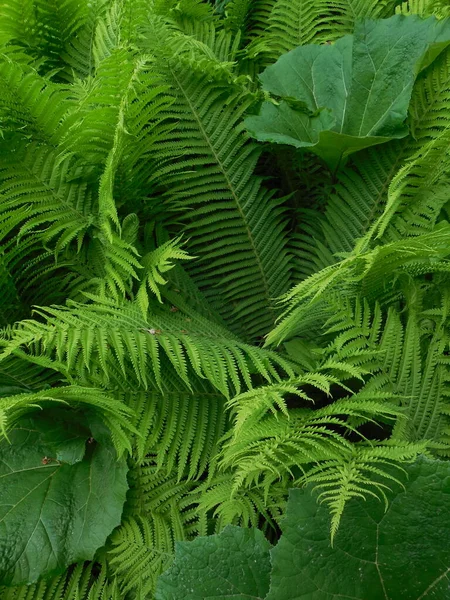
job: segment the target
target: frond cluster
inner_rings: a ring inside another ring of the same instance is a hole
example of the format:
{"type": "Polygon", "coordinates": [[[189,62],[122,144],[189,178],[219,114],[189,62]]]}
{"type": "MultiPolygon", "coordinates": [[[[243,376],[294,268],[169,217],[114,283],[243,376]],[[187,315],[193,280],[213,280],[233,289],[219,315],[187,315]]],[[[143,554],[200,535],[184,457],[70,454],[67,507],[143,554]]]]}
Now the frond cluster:
{"type": "MultiPolygon", "coordinates": [[[[331,512],[331,536],[337,535],[341,515],[350,499],[373,494],[386,501],[397,470],[420,454],[450,456],[450,279],[450,153],[450,51],[444,42],[428,54],[413,89],[404,137],[353,153],[347,164],[332,174],[322,159],[285,144],[260,144],[252,139],[243,121],[269,99],[258,77],[266,67],[299,45],[333,44],[363,19],[386,19],[396,14],[448,17],[448,4],[439,0],[216,0],[11,0],[0,4],[0,436],[7,439],[25,414],[51,415],[56,405],[87,423],[100,422],[107,426],[118,455],[129,462],[129,489],[122,522],[90,563],[72,566],[62,575],[27,586],[0,589],[5,600],[142,600],[153,598],[158,575],[170,565],[176,542],[219,531],[228,524],[258,527],[275,540],[290,486],[314,485],[331,512]]],[[[288,98],[294,109],[305,116],[303,103],[288,98]]]]}

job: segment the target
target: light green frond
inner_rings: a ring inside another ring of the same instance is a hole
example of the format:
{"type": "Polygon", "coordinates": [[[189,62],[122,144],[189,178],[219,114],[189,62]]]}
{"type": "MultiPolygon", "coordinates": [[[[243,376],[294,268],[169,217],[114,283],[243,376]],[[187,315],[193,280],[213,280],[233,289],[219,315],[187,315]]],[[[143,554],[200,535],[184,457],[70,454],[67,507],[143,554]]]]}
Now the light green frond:
{"type": "Polygon", "coordinates": [[[136,392],[123,395],[124,402],[132,409],[135,415],[133,424],[140,433],[135,439],[135,455],[138,462],[145,462],[145,457],[150,454],[155,456],[156,473],[162,470],[175,474],[180,481],[183,477],[187,480],[196,479],[204,474],[207,468],[212,471],[220,440],[224,434],[228,420],[223,396],[205,383],[196,380],[194,391],[166,385],[162,392],[136,392]]]}
{"type": "Polygon", "coordinates": [[[85,15],[88,10],[89,4],[86,0],[13,0],[0,6],[0,41],[6,41],[22,45],[25,51],[36,59],[43,59],[44,70],[59,69],[63,66],[61,59],[67,46],[73,42],[85,19],[85,15]]]}
{"type": "Polygon", "coordinates": [[[158,389],[161,385],[161,365],[166,370],[164,377],[176,377],[190,385],[188,371],[208,381],[226,397],[231,389],[239,391],[243,382],[250,387],[252,373],[260,374],[267,381],[280,378],[276,370],[280,368],[292,374],[292,366],[279,355],[224,337],[221,328],[216,334],[211,324],[200,325],[198,321],[193,329],[190,325],[190,320],[181,315],[164,312],[154,313],[144,320],[138,307],[129,303],[117,307],[114,302],[102,303],[97,298],[97,304],[85,305],[71,302],[70,307],[58,307],[35,310],[46,322],[27,320],[16,325],[0,359],[25,348],[27,359],[34,363],[42,355],[53,361],[55,369],[60,370],[65,374],[74,368],[81,379],[107,384],[111,377],[123,377],[122,386],[126,389],[131,377],[137,385],[158,389]]]}
{"type": "Polygon", "coordinates": [[[181,239],[174,239],[162,244],[158,248],[142,257],[141,262],[144,269],[144,273],[141,277],[141,286],[137,296],[137,301],[141,308],[143,315],[147,314],[149,303],[147,289],[157,297],[160,303],[162,301],[160,287],[167,283],[162,274],[172,269],[175,265],[174,260],[186,260],[192,258],[181,247],[179,243],[181,239]]]}
{"type": "Polygon", "coordinates": [[[361,241],[362,250],[357,246],[347,258],[316,273],[297,285],[285,296],[284,301],[288,307],[280,323],[268,336],[267,343],[279,342],[296,334],[296,324],[328,294],[339,292],[356,295],[359,291],[370,299],[380,295],[382,289],[386,289],[389,282],[391,287],[391,295],[395,293],[394,283],[399,275],[406,273],[415,276],[441,269],[447,269],[448,241],[450,230],[447,223],[442,222],[430,232],[396,241],[364,251],[365,240],[361,241]]]}
{"type": "Polygon", "coordinates": [[[287,499],[287,489],[286,482],[274,481],[268,490],[264,490],[260,487],[254,486],[236,491],[232,472],[228,471],[223,474],[217,474],[209,481],[203,483],[192,493],[198,504],[198,511],[200,515],[207,514],[212,514],[214,518],[214,530],[219,533],[226,525],[231,524],[247,527],[259,527],[261,514],[266,522],[268,530],[276,524],[282,515],[287,499]]]}
{"type": "Polygon", "coordinates": [[[38,230],[40,238],[44,244],[54,241],[56,253],[75,240],[81,245],[87,230],[93,223],[93,191],[86,183],[68,182],[68,164],[56,165],[57,158],[53,147],[34,144],[26,146],[19,145],[17,139],[5,141],[1,144],[0,151],[4,157],[0,169],[0,220],[3,238],[17,229],[18,238],[32,234],[38,230]]]}

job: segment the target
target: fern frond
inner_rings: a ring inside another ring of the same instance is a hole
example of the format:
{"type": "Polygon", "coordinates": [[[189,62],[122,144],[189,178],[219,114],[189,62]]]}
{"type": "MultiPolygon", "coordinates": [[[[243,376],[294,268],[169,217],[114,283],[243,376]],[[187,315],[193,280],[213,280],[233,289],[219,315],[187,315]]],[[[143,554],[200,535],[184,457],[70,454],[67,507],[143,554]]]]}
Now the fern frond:
{"type": "Polygon", "coordinates": [[[221,465],[225,468],[233,469],[234,475],[234,490],[253,485],[260,485],[267,491],[274,480],[286,477],[293,478],[296,471],[307,472],[308,468],[329,459],[339,461],[344,459],[353,446],[339,430],[348,432],[354,430],[344,416],[359,417],[363,416],[396,418],[399,414],[398,409],[390,403],[357,396],[353,399],[338,400],[327,407],[315,410],[309,409],[291,409],[288,415],[270,414],[258,415],[259,419],[248,419],[245,427],[241,425],[238,431],[225,445],[222,452],[221,465]]]}
{"type": "Polygon", "coordinates": [[[0,55],[0,124],[2,129],[19,132],[25,135],[33,135],[34,141],[43,141],[49,143],[55,143],[62,125],[73,104],[69,97],[68,89],[63,86],[55,84],[49,78],[39,75],[35,69],[30,66],[18,62],[11,56],[3,51],[0,55]]]}
{"type": "Polygon", "coordinates": [[[113,442],[120,457],[126,450],[131,451],[130,432],[135,432],[130,419],[133,412],[112,396],[98,389],[72,385],[73,386],[56,387],[40,391],[1,397],[0,402],[0,430],[3,436],[7,437],[8,430],[26,413],[43,407],[49,403],[61,403],[66,404],[74,408],[85,405],[97,413],[110,430],[113,442]]]}
{"type": "Polygon", "coordinates": [[[122,600],[116,580],[107,576],[107,564],[100,564],[100,570],[96,563],[90,563],[86,565],[80,564],[70,569],[60,576],[51,579],[43,580],[35,584],[16,587],[0,587],[0,593],[3,600],[122,600]]]}
{"type": "Polygon", "coordinates": [[[88,3],[84,0],[80,1],[68,0],[13,0],[0,6],[0,39],[22,45],[27,52],[37,60],[43,59],[45,70],[60,69],[65,65],[61,60],[66,48],[74,39],[84,20],[84,16],[88,8],[88,3]]]}
{"type": "Polygon", "coordinates": [[[136,436],[134,456],[139,463],[145,462],[145,457],[150,454],[155,456],[156,473],[162,470],[175,474],[180,481],[183,477],[188,481],[198,478],[204,474],[207,468],[212,472],[220,440],[224,434],[228,419],[225,409],[223,396],[201,381],[195,381],[195,391],[167,386],[162,392],[139,392],[124,394],[123,399],[127,406],[131,408],[136,416],[132,422],[141,435],[136,436]]]}
{"type": "Polygon", "coordinates": [[[236,490],[233,472],[228,470],[225,474],[218,473],[212,479],[202,483],[192,493],[198,505],[197,511],[201,515],[214,515],[214,530],[219,533],[226,525],[231,524],[247,527],[260,527],[261,515],[265,521],[267,529],[274,528],[281,517],[287,500],[287,487],[284,482],[274,481],[268,490],[264,490],[260,487],[252,486],[236,490]]]}
{"type": "Polygon", "coordinates": [[[277,367],[293,375],[293,369],[289,362],[272,352],[265,351],[225,337],[222,330],[215,334],[212,324],[203,327],[197,322],[193,331],[188,320],[181,316],[163,312],[155,313],[144,319],[137,306],[130,303],[118,306],[113,302],[106,303],[97,298],[97,304],[85,305],[73,302],[67,307],[35,309],[46,322],[24,321],[15,326],[10,339],[4,346],[0,359],[16,352],[21,348],[28,348],[24,354],[32,363],[38,361],[40,357],[46,356],[54,363],[54,368],[66,374],[74,370],[79,378],[90,381],[94,378],[100,385],[106,385],[111,377],[122,377],[122,385],[126,389],[131,376],[138,385],[158,389],[162,383],[161,362],[166,370],[165,377],[178,377],[189,386],[188,369],[201,378],[206,379],[225,396],[229,396],[229,389],[240,390],[243,381],[251,387],[251,375],[254,371],[268,381],[279,378],[277,367]]]}
{"type": "Polygon", "coordinates": [[[357,20],[367,18],[385,18],[394,14],[395,0],[290,0],[277,0],[273,7],[267,22],[267,28],[264,43],[269,46],[272,60],[276,60],[280,55],[302,45],[334,41],[345,34],[352,33],[357,20]]]}
{"type": "Polygon", "coordinates": [[[161,275],[174,267],[173,260],[186,260],[191,258],[179,245],[180,239],[170,240],[153,251],[144,256],[141,261],[144,269],[144,273],[140,289],[137,295],[137,301],[141,308],[143,315],[146,315],[148,311],[149,301],[147,292],[147,288],[162,302],[160,287],[168,282],[161,275]]]}
{"type": "Polygon", "coordinates": [[[446,269],[447,243],[446,239],[450,234],[449,226],[444,221],[434,228],[431,232],[398,240],[373,249],[364,251],[367,240],[363,240],[348,257],[333,265],[326,267],[297,285],[283,298],[288,307],[280,323],[267,337],[268,343],[282,340],[295,335],[297,322],[306,314],[323,298],[325,293],[344,292],[351,295],[360,292],[369,298],[373,298],[389,285],[393,288],[393,283],[399,274],[408,272],[412,275],[427,273],[439,268],[446,269]]]}
{"type": "MultiPolygon", "coordinates": [[[[260,177],[251,177],[260,153],[258,147],[247,140],[242,127],[241,117],[251,101],[238,90],[233,92],[229,86],[219,81],[211,83],[209,74],[200,75],[186,68],[182,61],[169,57],[163,69],[161,60],[158,64],[162,82],[171,86],[170,91],[176,98],[169,114],[176,124],[158,149],[159,154],[168,156],[166,163],[154,173],[153,178],[167,189],[166,195],[168,206],[176,210],[178,218],[184,222],[189,236],[187,251],[199,258],[187,269],[214,306],[218,306],[227,323],[232,327],[243,330],[250,339],[267,331],[273,321],[273,299],[286,289],[289,281],[289,257],[286,250],[282,212],[272,193],[262,189],[260,177]],[[183,160],[174,163],[169,157],[182,156],[183,160]]],[[[161,31],[156,24],[152,34],[151,46],[156,53],[155,43],[167,48],[167,41],[161,38],[161,31]]]]}
{"type": "Polygon", "coordinates": [[[170,472],[159,470],[150,458],[140,466],[131,471],[130,485],[130,498],[126,509],[128,517],[112,535],[107,555],[109,564],[114,574],[120,579],[122,592],[136,591],[139,597],[145,597],[154,591],[157,577],[171,563],[175,541],[189,539],[196,534],[206,534],[206,519],[199,521],[192,495],[193,484],[183,481],[179,481],[170,472]]]}
{"type": "Polygon", "coordinates": [[[32,234],[38,230],[40,239],[45,244],[55,240],[55,251],[59,251],[76,239],[80,247],[88,228],[93,224],[94,220],[92,215],[93,193],[87,184],[68,183],[68,167],[67,163],[57,168],[54,148],[35,144],[25,147],[9,140],[2,143],[0,149],[3,158],[0,170],[0,219],[3,239],[18,227],[18,237],[32,234]]]}

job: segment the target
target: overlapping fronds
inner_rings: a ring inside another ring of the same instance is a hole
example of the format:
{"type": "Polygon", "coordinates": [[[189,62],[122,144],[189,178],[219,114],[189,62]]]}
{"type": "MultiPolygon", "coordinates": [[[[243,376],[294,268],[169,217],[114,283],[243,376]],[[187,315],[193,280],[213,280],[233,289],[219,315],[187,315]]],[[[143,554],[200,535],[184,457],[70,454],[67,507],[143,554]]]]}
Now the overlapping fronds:
{"type": "MultiPolygon", "coordinates": [[[[176,211],[178,218],[184,220],[189,238],[186,247],[190,254],[198,257],[192,267],[187,267],[199,286],[235,328],[251,338],[265,333],[273,321],[273,300],[286,289],[289,281],[289,257],[285,249],[284,226],[281,209],[272,191],[262,188],[260,177],[251,177],[261,150],[247,140],[242,128],[241,117],[251,101],[248,96],[220,81],[211,82],[209,72],[201,76],[191,72],[176,58],[169,58],[165,70],[161,69],[161,80],[171,86],[169,92],[177,98],[171,107],[170,116],[176,124],[166,136],[159,152],[168,154],[168,160],[152,176],[166,188],[167,205],[176,211]],[[181,154],[184,160],[178,162],[170,159],[181,154]]],[[[164,47],[164,41],[160,37],[156,39],[164,47]]]]}
{"type": "Polygon", "coordinates": [[[212,472],[220,441],[226,430],[228,419],[223,396],[211,387],[200,381],[195,382],[195,391],[173,386],[164,388],[162,392],[136,392],[132,394],[124,393],[124,401],[134,412],[134,426],[141,434],[135,438],[135,455],[138,462],[145,461],[145,457],[150,454],[154,455],[156,472],[163,469],[176,475],[180,481],[183,476],[186,480],[197,479],[208,469],[212,472]]]}
{"type": "Polygon", "coordinates": [[[296,334],[297,323],[320,303],[326,294],[337,292],[353,295],[360,292],[372,299],[387,293],[393,298],[402,292],[394,287],[397,278],[403,274],[419,275],[439,271],[448,271],[448,238],[450,231],[448,224],[444,221],[430,232],[396,241],[364,251],[364,239],[348,257],[319,271],[295,286],[284,298],[287,308],[281,321],[268,337],[268,342],[281,341],[296,334]]]}
{"type": "Polygon", "coordinates": [[[315,0],[276,0],[267,18],[267,28],[263,39],[258,43],[262,46],[266,44],[272,60],[298,46],[313,43],[329,43],[348,33],[352,33],[356,20],[367,18],[386,18],[394,14],[396,0],[315,0]]]}
{"type": "Polygon", "coordinates": [[[61,56],[67,47],[76,39],[76,35],[84,22],[85,16],[89,9],[89,3],[84,0],[79,1],[69,0],[53,0],[49,2],[41,0],[13,0],[0,6],[0,41],[22,45],[27,52],[36,59],[41,59],[46,70],[62,67],[61,56]]]}
{"type": "Polygon", "coordinates": [[[171,562],[175,542],[192,538],[196,534],[206,535],[206,518],[199,519],[192,493],[193,483],[178,480],[170,471],[158,469],[151,459],[147,459],[144,463],[132,470],[130,479],[131,487],[126,519],[112,536],[108,553],[108,561],[113,572],[120,578],[122,593],[126,593],[132,590],[140,597],[144,598],[154,591],[157,577],[171,562]]]}
{"type": "Polygon", "coordinates": [[[108,577],[106,564],[99,565],[94,563],[89,563],[85,565],[80,564],[57,577],[34,584],[30,586],[26,585],[18,587],[1,587],[0,592],[4,600],[123,600],[116,580],[108,577]]]}
{"type": "Polygon", "coordinates": [[[54,143],[57,138],[68,111],[73,107],[67,88],[63,86],[55,84],[46,77],[42,76],[31,66],[15,60],[16,55],[4,52],[0,53],[0,126],[2,130],[12,130],[28,136],[32,135],[34,140],[54,143]]]}
{"type": "Polygon", "coordinates": [[[266,98],[258,77],[263,68],[300,44],[333,44],[363,18],[382,19],[399,12],[446,17],[448,7],[440,0],[231,0],[227,1],[183,0],[11,0],[0,5],[0,347],[0,433],[6,437],[25,414],[63,408],[95,429],[106,425],[118,454],[127,456],[129,490],[121,522],[92,563],[70,567],[64,575],[26,587],[0,589],[5,600],[142,600],[153,597],[158,576],[171,562],[176,541],[220,531],[226,524],[259,527],[275,541],[290,486],[312,485],[330,509],[332,538],[347,503],[354,497],[376,495],[383,501],[399,467],[421,453],[450,456],[449,270],[450,234],[449,215],[450,50],[445,49],[418,75],[409,107],[408,136],[356,153],[333,174],[321,160],[285,146],[255,143],[247,134],[243,120],[266,98]],[[265,339],[277,349],[262,348],[265,339]]]}
{"type": "Polygon", "coordinates": [[[96,304],[85,305],[73,302],[67,307],[49,307],[35,311],[43,317],[45,322],[29,320],[18,323],[11,332],[10,338],[5,344],[0,359],[22,350],[31,362],[38,362],[43,356],[47,357],[46,366],[52,366],[67,376],[74,371],[80,380],[96,380],[105,384],[111,379],[118,381],[126,388],[130,378],[137,384],[147,388],[159,389],[163,378],[174,377],[190,385],[188,372],[191,371],[201,378],[209,380],[214,387],[228,397],[230,388],[239,392],[243,383],[251,387],[251,373],[257,373],[269,381],[278,378],[277,367],[292,373],[292,368],[288,361],[272,352],[256,348],[223,336],[222,329],[215,336],[214,329],[196,322],[192,328],[190,319],[181,315],[162,312],[150,314],[145,320],[136,305],[131,304],[118,306],[112,302],[101,304],[99,298],[96,304]],[[162,376],[162,365],[166,371],[162,376]]]}

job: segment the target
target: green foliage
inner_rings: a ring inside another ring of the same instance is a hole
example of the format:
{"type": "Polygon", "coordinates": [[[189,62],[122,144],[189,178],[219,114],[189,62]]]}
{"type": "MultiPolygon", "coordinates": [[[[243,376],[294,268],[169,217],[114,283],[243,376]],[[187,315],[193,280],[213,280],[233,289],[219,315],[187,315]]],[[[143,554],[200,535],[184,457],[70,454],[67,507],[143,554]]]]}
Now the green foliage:
{"type": "MultiPolygon", "coordinates": [[[[263,534],[276,544],[290,488],[312,485],[322,503],[323,544],[338,543],[360,498],[387,500],[402,466],[423,453],[444,459],[450,455],[449,358],[449,166],[450,53],[446,2],[434,0],[229,0],[9,0],[0,7],[0,428],[5,499],[51,472],[51,488],[39,522],[42,483],[9,516],[0,517],[1,577],[0,597],[12,600],[144,600],[154,598],[157,576],[171,565],[177,543],[213,544],[227,525],[258,528],[258,533],[225,528],[227,536],[241,535],[248,552],[263,534]],[[245,124],[260,122],[262,112],[288,113],[316,130],[318,144],[306,147],[297,130],[293,144],[262,144],[250,138],[245,124]],[[64,523],[80,536],[80,507],[89,494],[86,538],[52,540],[64,523]],[[291,68],[308,57],[318,59],[295,73],[291,68]],[[96,474],[89,491],[83,473],[90,467],[96,474]],[[11,475],[32,462],[34,472],[11,475]],[[27,440],[21,438],[30,423],[37,424],[27,440]],[[368,138],[385,143],[366,148],[368,138]]],[[[241,578],[248,594],[265,595],[249,578],[241,578]]]]}
{"type": "Polygon", "coordinates": [[[339,167],[350,154],[367,147],[405,136],[407,132],[404,123],[416,74],[433,60],[450,43],[450,29],[446,21],[438,21],[433,17],[424,21],[418,17],[396,15],[387,20],[359,22],[356,26],[353,35],[345,36],[332,45],[311,45],[301,46],[282,56],[276,63],[265,70],[260,77],[264,90],[280,98],[280,102],[264,102],[259,116],[246,118],[246,127],[256,139],[310,149],[321,157],[334,169],[339,167]],[[393,68],[396,64],[402,64],[402,70],[393,68]]]}
{"type": "Polygon", "coordinates": [[[4,584],[33,583],[40,577],[63,571],[69,565],[78,561],[92,559],[96,550],[104,544],[107,537],[119,523],[127,489],[126,478],[127,467],[124,460],[117,462],[114,450],[101,430],[93,432],[98,439],[90,438],[91,433],[87,427],[77,423],[73,416],[69,423],[62,421],[64,413],[53,413],[24,420],[10,433],[8,441],[4,440],[0,447],[2,488],[0,499],[2,508],[0,521],[1,555],[1,579],[4,584]]]}
{"type": "Polygon", "coordinates": [[[269,585],[270,567],[269,549],[270,545],[261,532],[253,529],[244,529],[228,526],[221,534],[197,539],[193,542],[177,544],[175,563],[159,580],[156,598],[162,600],[169,598],[201,598],[205,600],[218,597],[218,593],[224,597],[231,596],[237,600],[244,600],[248,598],[264,598],[269,585]]]}
{"type": "Polygon", "coordinates": [[[448,519],[445,509],[450,491],[448,482],[449,467],[447,462],[422,459],[407,467],[404,472],[396,472],[395,477],[402,485],[389,492],[389,506],[387,510],[374,498],[363,500],[359,497],[352,500],[343,519],[343,526],[332,547],[328,535],[329,517],[326,510],[318,504],[316,494],[310,489],[291,489],[285,517],[282,521],[282,536],[273,549],[259,530],[228,527],[220,534],[177,544],[174,565],[159,578],[156,596],[157,600],[204,600],[221,597],[285,600],[352,597],[363,600],[394,599],[416,600],[447,597],[449,556],[448,545],[448,519]]]}

